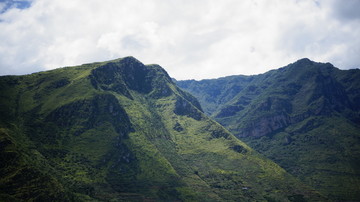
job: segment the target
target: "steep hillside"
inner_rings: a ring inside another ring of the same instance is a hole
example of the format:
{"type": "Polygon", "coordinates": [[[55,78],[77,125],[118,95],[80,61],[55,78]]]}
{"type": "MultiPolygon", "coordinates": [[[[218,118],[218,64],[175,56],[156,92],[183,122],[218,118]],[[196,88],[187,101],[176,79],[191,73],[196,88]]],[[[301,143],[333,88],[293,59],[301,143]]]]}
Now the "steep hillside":
{"type": "Polygon", "coordinates": [[[192,80],[176,82],[180,87],[198,97],[203,107],[212,117],[253,148],[276,162],[289,172],[308,184],[314,187],[332,199],[341,200],[356,200],[360,198],[360,110],[360,70],[340,70],[327,63],[316,63],[305,58],[285,67],[259,75],[251,76],[234,76],[211,80],[196,81],[192,80]],[[216,110],[211,110],[213,105],[217,105],[216,110]],[[227,96],[223,103],[223,95],[227,96]]]}
{"type": "Polygon", "coordinates": [[[132,57],[111,61],[64,68],[22,76],[0,76],[0,201],[7,201],[146,201],[160,200],[167,201],[274,201],[325,200],[320,195],[301,183],[276,164],[256,152],[239,140],[217,123],[208,118],[203,112],[197,100],[174,85],[167,73],[159,65],[144,65],[132,57]]]}

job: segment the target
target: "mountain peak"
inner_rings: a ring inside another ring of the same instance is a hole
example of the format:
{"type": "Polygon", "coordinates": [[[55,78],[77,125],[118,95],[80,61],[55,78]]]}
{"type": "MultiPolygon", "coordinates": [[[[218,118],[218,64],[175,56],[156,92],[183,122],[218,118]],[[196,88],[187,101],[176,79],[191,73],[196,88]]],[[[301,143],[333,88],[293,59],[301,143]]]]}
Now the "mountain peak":
{"type": "Polygon", "coordinates": [[[160,88],[164,91],[163,95],[167,95],[171,92],[170,89],[163,90],[167,87],[166,82],[171,80],[165,72],[160,66],[156,66],[150,65],[146,66],[134,57],[129,56],[129,57],[122,58],[110,61],[92,70],[91,76],[92,83],[96,89],[108,90],[116,92],[124,95],[129,98],[133,98],[128,90],[134,90],[140,93],[147,94],[155,90],[159,90],[160,88]],[[159,82],[163,84],[159,86],[159,82]]]}
{"type": "Polygon", "coordinates": [[[302,58],[293,63],[290,64],[284,67],[279,69],[280,70],[290,69],[292,70],[291,72],[295,73],[298,75],[303,73],[305,74],[309,74],[309,72],[318,73],[322,74],[327,75],[335,69],[338,69],[331,64],[332,63],[328,63],[316,62],[311,60],[307,58],[302,58]]]}
{"type": "Polygon", "coordinates": [[[309,63],[310,62],[314,62],[308,58],[302,58],[298,60],[294,63],[299,62],[305,62],[309,63]]]}
{"type": "Polygon", "coordinates": [[[300,59],[293,63],[291,64],[298,66],[304,66],[313,65],[315,62],[307,58],[303,58],[301,59],[300,59]]]}
{"type": "Polygon", "coordinates": [[[128,64],[133,63],[140,63],[142,64],[139,60],[132,56],[127,56],[125,57],[116,59],[115,61],[122,63],[128,64]]]}

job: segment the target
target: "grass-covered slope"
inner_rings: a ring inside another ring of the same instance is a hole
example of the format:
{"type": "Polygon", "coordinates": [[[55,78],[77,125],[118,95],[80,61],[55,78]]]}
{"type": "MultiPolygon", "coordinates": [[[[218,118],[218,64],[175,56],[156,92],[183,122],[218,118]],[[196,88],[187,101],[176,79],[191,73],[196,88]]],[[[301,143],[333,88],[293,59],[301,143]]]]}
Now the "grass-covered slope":
{"type": "Polygon", "coordinates": [[[251,76],[236,76],[221,78],[217,80],[191,81],[179,81],[177,85],[197,96],[205,110],[217,103],[217,111],[208,111],[212,117],[256,150],[273,160],[298,178],[335,200],[356,200],[360,198],[360,175],[359,171],[360,139],[360,70],[340,70],[327,63],[316,63],[305,58],[285,67],[259,75],[251,76]],[[226,95],[231,95],[226,102],[222,102],[223,95],[214,93],[214,89],[226,95]],[[232,94],[227,91],[238,92],[232,94]]]}
{"type": "Polygon", "coordinates": [[[204,114],[197,100],[174,85],[167,73],[157,65],[144,65],[132,57],[111,61],[64,68],[22,76],[4,76],[0,78],[0,201],[147,201],[276,201],[323,200],[321,196],[299,182],[276,164],[254,151],[204,114]]]}

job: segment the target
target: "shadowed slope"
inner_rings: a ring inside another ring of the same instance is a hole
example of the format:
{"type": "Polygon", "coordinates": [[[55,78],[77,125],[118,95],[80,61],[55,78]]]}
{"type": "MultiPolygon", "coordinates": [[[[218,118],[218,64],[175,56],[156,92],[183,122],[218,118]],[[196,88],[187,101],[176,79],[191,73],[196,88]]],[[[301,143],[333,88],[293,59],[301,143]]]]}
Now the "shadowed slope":
{"type": "Polygon", "coordinates": [[[216,120],[223,125],[239,138],[283,167],[290,173],[334,199],[339,200],[355,200],[359,198],[360,185],[359,164],[360,141],[359,137],[360,131],[360,70],[340,70],[327,63],[317,63],[304,58],[285,67],[262,74],[253,76],[233,76],[213,80],[195,81],[178,81],[178,85],[198,97],[204,109],[209,109],[209,106],[217,105],[216,111],[206,111],[216,120]],[[219,92],[235,92],[223,94],[230,96],[222,103],[223,95],[213,93],[214,87],[219,92]]]}

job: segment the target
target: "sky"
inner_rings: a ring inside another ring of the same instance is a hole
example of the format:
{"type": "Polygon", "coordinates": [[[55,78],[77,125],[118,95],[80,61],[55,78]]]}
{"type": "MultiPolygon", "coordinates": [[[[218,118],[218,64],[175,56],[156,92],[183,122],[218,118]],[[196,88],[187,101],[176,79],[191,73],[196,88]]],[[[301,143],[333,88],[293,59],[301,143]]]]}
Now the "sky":
{"type": "Polygon", "coordinates": [[[341,69],[360,68],[360,0],[212,0],[60,0],[0,0],[0,75],[20,75],[62,67],[109,60],[129,56],[133,56],[145,64],[159,64],[174,78],[179,80],[216,78],[231,75],[251,75],[258,74],[287,65],[305,57],[318,62],[329,62],[341,69]]]}

